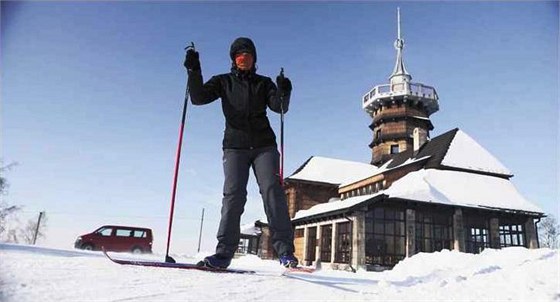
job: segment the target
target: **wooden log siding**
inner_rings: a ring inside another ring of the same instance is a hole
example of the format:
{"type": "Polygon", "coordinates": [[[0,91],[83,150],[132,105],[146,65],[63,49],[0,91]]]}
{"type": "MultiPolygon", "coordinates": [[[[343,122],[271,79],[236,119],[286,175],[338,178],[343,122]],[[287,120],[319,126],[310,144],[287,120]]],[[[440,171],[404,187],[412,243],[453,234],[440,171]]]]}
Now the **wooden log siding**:
{"type": "Polygon", "coordinates": [[[338,193],[341,195],[350,191],[366,187],[369,185],[375,185],[376,182],[383,181],[386,177],[382,174],[378,175],[376,175],[365,179],[346,186],[340,188],[338,193]]]}
{"type": "Polygon", "coordinates": [[[396,121],[396,122],[404,120],[411,122],[412,121],[418,122],[422,121],[424,124],[429,122],[428,118],[425,113],[418,112],[414,113],[410,113],[406,111],[402,112],[387,114],[382,114],[375,116],[369,128],[373,128],[390,121],[396,121]],[[418,119],[415,117],[425,118],[427,119],[418,119]]]}
{"type": "Polygon", "coordinates": [[[258,252],[260,258],[265,259],[272,259],[274,258],[274,254],[271,237],[271,233],[269,227],[267,226],[268,227],[263,227],[261,228],[262,232],[260,239],[260,253],[258,252]]]}
{"type": "Polygon", "coordinates": [[[321,185],[309,183],[302,183],[294,181],[292,183],[286,186],[285,191],[287,196],[288,208],[290,217],[294,218],[298,210],[306,210],[318,204],[327,202],[334,197],[338,197],[338,187],[335,185],[321,185]]]}
{"type": "Polygon", "coordinates": [[[412,135],[415,128],[419,128],[425,133],[425,137],[429,137],[429,130],[433,130],[433,126],[429,118],[429,114],[426,108],[420,103],[400,98],[389,101],[383,103],[383,106],[375,110],[372,115],[373,121],[369,127],[373,130],[373,139],[369,146],[372,150],[372,158],[371,163],[378,165],[386,162],[392,158],[391,149],[392,145],[399,145],[399,152],[413,148],[413,142],[412,135]]]}
{"type": "Polygon", "coordinates": [[[389,188],[392,183],[406,175],[411,172],[416,171],[422,168],[423,162],[415,164],[411,164],[388,172],[383,174],[373,176],[363,180],[350,184],[339,189],[339,194],[341,199],[345,199],[349,197],[357,196],[376,193],[377,192],[389,188]],[[368,190],[368,186],[374,186],[372,190],[368,190]]]}
{"type": "Polygon", "coordinates": [[[304,233],[304,228],[300,228],[295,230],[294,237],[294,244],[295,250],[294,255],[299,259],[304,259],[304,238],[305,240],[304,233]]]}

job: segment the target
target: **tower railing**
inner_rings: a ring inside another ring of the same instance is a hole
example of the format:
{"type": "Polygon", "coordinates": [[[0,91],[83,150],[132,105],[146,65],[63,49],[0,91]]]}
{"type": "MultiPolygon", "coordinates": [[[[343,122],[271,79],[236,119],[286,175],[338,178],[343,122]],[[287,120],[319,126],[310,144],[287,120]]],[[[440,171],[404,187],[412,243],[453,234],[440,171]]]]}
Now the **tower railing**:
{"type": "Polygon", "coordinates": [[[420,83],[403,82],[405,83],[388,84],[378,85],[376,86],[363,96],[363,108],[366,108],[372,104],[377,100],[399,96],[409,96],[416,97],[420,99],[434,100],[436,101],[438,100],[438,96],[434,88],[430,86],[424,85],[420,83]]]}

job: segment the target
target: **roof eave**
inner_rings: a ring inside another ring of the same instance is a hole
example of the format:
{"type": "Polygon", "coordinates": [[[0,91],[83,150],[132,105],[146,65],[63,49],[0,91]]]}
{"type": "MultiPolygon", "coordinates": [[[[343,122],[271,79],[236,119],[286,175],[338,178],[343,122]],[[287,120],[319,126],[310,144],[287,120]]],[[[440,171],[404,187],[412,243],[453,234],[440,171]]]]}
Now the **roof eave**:
{"type": "Polygon", "coordinates": [[[453,167],[440,164],[436,167],[432,167],[439,170],[447,170],[461,172],[476,174],[478,174],[488,176],[496,177],[509,180],[509,179],[515,175],[511,174],[506,174],[491,172],[477,170],[473,170],[464,168],[453,167]]]}
{"type": "Polygon", "coordinates": [[[291,219],[293,224],[298,224],[307,221],[322,219],[343,214],[348,214],[354,211],[358,208],[360,208],[388,197],[388,195],[384,194],[380,194],[352,206],[346,208],[329,211],[299,218],[295,219],[291,219]]]}

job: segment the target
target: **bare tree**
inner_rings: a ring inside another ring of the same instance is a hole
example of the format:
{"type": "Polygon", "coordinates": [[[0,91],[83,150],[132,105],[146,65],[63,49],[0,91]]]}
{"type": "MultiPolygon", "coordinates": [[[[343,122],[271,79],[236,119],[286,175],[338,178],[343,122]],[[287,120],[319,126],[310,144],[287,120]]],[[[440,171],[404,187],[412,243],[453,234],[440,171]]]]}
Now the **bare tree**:
{"type": "Polygon", "coordinates": [[[554,215],[550,214],[547,217],[543,218],[539,226],[539,235],[540,243],[541,247],[545,247],[554,249],[559,247],[558,244],[559,243],[560,227],[554,215]]]}
{"type": "Polygon", "coordinates": [[[8,186],[8,183],[6,179],[2,174],[9,170],[13,167],[17,165],[17,163],[11,163],[5,166],[3,164],[3,160],[0,159],[0,194],[5,194],[6,191],[8,186]]]}
{"type": "Polygon", "coordinates": [[[3,236],[7,231],[7,223],[10,216],[11,216],[20,210],[21,210],[21,207],[17,206],[10,206],[3,202],[0,202],[0,238],[4,237],[3,236]]]}
{"type": "Polygon", "coordinates": [[[19,243],[19,239],[17,229],[9,229],[7,233],[7,235],[6,242],[17,243],[19,243]]]}
{"type": "Polygon", "coordinates": [[[7,193],[8,184],[7,179],[2,175],[8,170],[17,164],[15,163],[10,164],[3,167],[3,163],[0,159],[0,223],[0,240],[7,236],[7,241],[17,240],[17,236],[15,236],[15,231],[11,233],[8,229],[8,221],[13,218],[16,213],[21,210],[21,206],[11,205],[6,202],[3,197],[7,193]]]}
{"type": "Polygon", "coordinates": [[[34,244],[35,239],[44,238],[46,233],[46,228],[47,218],[45,212],[40,213],[41,218],[36,220],[37,219],[30,219],[24,227],[20,229],[19,233],[19,237],[24,243],[29,244],[34,244]]]}

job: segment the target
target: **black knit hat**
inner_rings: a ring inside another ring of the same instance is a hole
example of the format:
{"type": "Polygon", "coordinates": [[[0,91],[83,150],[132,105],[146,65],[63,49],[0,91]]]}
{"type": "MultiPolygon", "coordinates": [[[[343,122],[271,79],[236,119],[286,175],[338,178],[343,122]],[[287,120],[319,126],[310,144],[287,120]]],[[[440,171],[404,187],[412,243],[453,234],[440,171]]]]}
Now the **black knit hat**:
{"type": "Polygon", "coordinates": [[[230,50],[230,56],[233,62],[235,59],[235,55],[242,52],[246,52],[252,54],[254,59],[254,63],[258,62],[257,61],[257,55],[256,48],[254,44],[251,39],[244,37],[240,37],[235,40],[231,45],[230,50]]]}

